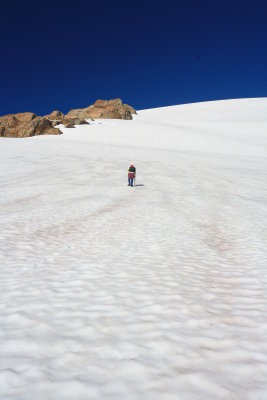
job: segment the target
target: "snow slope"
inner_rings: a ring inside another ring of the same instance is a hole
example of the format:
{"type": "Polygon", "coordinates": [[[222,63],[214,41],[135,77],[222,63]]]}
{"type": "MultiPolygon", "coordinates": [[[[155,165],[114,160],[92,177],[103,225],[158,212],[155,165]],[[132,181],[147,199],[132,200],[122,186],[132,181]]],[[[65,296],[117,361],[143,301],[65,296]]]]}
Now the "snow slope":
{"type": "Polygon", "coordinates": [[[210,102],[140,111],[133,121],[98,121],[94,124],[65,130],[63,136],[0,140],[0,400],[86,400],[90,399],[143,400],[267,400],[267,394],[267,164],[267,98],[210,102]],[[137,187],[129,188],[126,184],[128,165],[133,162],[137,165],[137,187]]]}

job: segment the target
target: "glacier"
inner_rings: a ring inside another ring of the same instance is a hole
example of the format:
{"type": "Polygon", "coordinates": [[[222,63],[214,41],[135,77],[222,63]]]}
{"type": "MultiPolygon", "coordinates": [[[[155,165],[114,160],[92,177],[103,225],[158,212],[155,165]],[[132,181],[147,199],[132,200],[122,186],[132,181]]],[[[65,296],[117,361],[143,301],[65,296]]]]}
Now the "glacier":
{"type": "Polygon", "coordinates": [[[57,136],[42,136],[23,139],[0,138],[0,398],[7,400],[86,400],[91,399],[142,400],[265,400],[267,396],[267,130],[267,98],[214,101],[139,111],[132,121],[96,120],[72,129],[63,128],[64,135],[57,136]],[[132,162],[137,168],[136,187],[127,187],[127,169],[132,162]]]}

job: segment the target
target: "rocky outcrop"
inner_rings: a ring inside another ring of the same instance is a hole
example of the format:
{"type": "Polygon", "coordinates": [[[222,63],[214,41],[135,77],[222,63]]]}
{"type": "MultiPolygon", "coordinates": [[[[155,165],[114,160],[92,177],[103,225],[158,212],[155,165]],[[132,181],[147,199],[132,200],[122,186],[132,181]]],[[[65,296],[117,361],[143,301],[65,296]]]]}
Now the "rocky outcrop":
{"type": "Polygon", "coordinates": [[[64,114],[60,111],[56,110],[45,116],[43,117],[46,118],[51,121],[52,126],[54,127],[62,123],[63,117],[64,119],[64,114]]]}
{"type": "Polygon", "coordinates": [[[51,113],[45,116],[47,118],[51,120],[60,120],[64,118],[64,114],[60,111],[56,110],[51,113]]]}
{"type": "Polygon", "coordinates": [[[58,111],[54,111],[50,114],[45,116],[47,118],[51,121],[52,125],[55,126],[61,124],[65,126],[67,128],[74,128],[76,124],[77,125],[88,124],[88,122],[84,119],[83,118],[78,116],[74,117],[68,116],[69,115],[64,116],[64,114],[62,112],[58,111]]]}
{"type": "Polygon", "coordinates": [[[135,109],[127,104],[123,104],[121,99],[115,99],[111,100],[97,100],[94,104],[85,108],[79,109],[74,109],[69,111],[65,116],[62,112],[58,111],[54,111],[50,114],[45,116],[47,118],[51,121],[54,126],[61,124],[68,128],[74,128],[75,125],[88,124],[87,119],[97,119],[101,118],[106,119],[124,119],[128,120],[132,119],[132,115],[136,113],[135,109]]]}
{"type": "Polygon", "coordinates": [[[106,119],[119,119],[132,120],[132,114],[136,114],[134,108],[126,104],[122,104],[121,99],[115,99],[113,100],[98,100],[92,105],[86,108],[80,109],[73,109],[68,112],[67,117],[80,117],[86,119],[97,119],[101,118],[106,119]]]}
{"type": "Polygon", "coordinates": [[[74,128],[75,125],[88,124],[87,119],[97,119],[101,118],[106,119],[120,119],[131,120],[133,114],[137,114],[134,108],[126,104],[123,104],[120,99],[115,99],[111,100],[98,100],[92,105],[82,109],[75,109],[71,110],[65,115],[61,112],[56,110],[49,114],[42,117],[30,112],[10,114],[0,117],[0,136],[5,137],[26,137],[51,134],[55,135],[63,133],[55,126],[62,124],[69,128],[74,128]]]}
{"type": "Polygon", "coordinates": [[[25,112],[23,113],[19,113],[15,114],[16,119],[20,121],[22,123],[26,123],[31,121],[37,117],[37,115],[33,113],[29,112],[25,112]]]}
{"type": "Polygon", "coordinates": [[[45,117],[38,117],[32,113],[20,113],[16,114],[11,114],[1,117],[0,118],[0,136],[9,137],[28,137],[40,135],[44,135],[51,134],[55,135],[63,133],[58,129],[54,128],[50,120],[45,117]]]}
{"type": "Polygon", "coordinates": [[[88,122],[84,119],[81,117],[70,117],[66,116],[61,120],[61,124],[62,124],[67,128],[73,128],[76,126],[74,125],[79,125],[88,124],[88,122]]]}

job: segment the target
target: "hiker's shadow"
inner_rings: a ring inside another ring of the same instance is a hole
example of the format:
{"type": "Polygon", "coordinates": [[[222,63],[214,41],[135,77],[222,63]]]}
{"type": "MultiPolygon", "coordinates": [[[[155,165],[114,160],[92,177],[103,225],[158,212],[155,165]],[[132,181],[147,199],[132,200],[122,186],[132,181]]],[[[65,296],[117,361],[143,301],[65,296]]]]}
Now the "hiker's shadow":
{"type": "Polygon", "coordinates": [[[133,186],[138,187],[142,187],[146,185],[142,184],[136,184],[133,186]]]}

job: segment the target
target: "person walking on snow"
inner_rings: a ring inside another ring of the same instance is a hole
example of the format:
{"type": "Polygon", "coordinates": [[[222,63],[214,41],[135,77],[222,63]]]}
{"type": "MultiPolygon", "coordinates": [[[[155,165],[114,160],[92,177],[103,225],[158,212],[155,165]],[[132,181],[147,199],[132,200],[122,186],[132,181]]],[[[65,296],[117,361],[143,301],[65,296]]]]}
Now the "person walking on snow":
{"type": "Polygon", "coordinates": [[[129,186],[133,187],[133,183],[136,176],[136,169],[134,165],[131,165],[128,170],[128,186],[129,186]]]}

